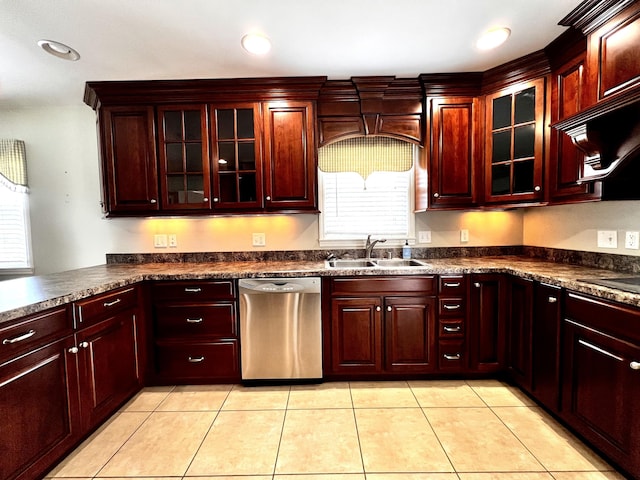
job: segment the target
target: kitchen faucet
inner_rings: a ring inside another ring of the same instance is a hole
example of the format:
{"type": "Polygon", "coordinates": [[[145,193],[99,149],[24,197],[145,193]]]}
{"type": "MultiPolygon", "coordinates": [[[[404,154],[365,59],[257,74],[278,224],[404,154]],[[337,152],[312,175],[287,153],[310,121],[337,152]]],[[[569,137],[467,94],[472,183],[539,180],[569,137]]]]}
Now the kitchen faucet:
{"type": "Polygon", "coordinates": [[[378,243],[382,243],[386,242],[386,239],[379,239],[371,241],[371,235],[368,235],[367,238],[365,246],[365,258],[370,260],[373,247],[378,243]]]}

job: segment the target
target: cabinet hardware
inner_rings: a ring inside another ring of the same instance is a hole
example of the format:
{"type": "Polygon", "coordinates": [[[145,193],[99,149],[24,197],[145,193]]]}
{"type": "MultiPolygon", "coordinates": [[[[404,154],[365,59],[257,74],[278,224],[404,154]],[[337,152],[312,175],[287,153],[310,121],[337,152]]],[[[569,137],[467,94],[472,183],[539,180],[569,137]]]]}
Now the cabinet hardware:
{"type": "Polygon", "coordinates": [[[450,283],[444,282],[444,287],[446,287],[455,288],[460,287],[461,283],[460,282],[454,283],[450,283]]]}
{"type": "Polygon", "coordinates": [[[553,296],[549,296],[548,298],[548,302],[551,303],[555,303],[557,302],[557,298],[553,296]]]}
{"type": "Polygon", "coordinates": [[[578,343],[586,347],[596,351],[602,354],[619,361],[624,361],[624,359],[614,354],[583,340],[579,339],[578,343]]]}
{"type": "Polygon", "coordinates": [[[439,192],[438,194],[437,192],[433,194],[434,199],[435,198],[439,198],[440,194],[439,196],[439,192]]]}
{"type": "Polygon", "coordinates": [[[85,341],[79,344],[79,347],[83,348],[87,348],[89,347],[89,343],[85,341]]]}
{"type": "Polygon", "coordinates": [[[630,363],[630,368],[634,370],[640,370],[640,362],[632,361],[630,363]]]}
{"type": "Polygon", "coordinates": [[[377,312],[380,312],[381,311],[381,307],[379,306],[377,306],[376,309],[377,312]]]}
{"type": "Polygon", "coordinates": [[[480,288],[480,284],[479,282],[475,282],[474,285],[474,287],[479,288],[480,288]]]}
{"type": "Polygon", "coordinates": [[[387,309],[388,312],[391,312],[392,311],[392,307],[390,306],[388,306],[387,309]]]}
{"type": "Polygon", "coordinates": [[[541,191],[541,187],[539,186],[535,186],[534,189],[535,192],[537,192],[541,191]]]}
{"type": "Polygon", "coordinates": [[[193,357],[189,356],[188,358],[188,362],[193,363],[199,363],[204,361],[205,357],[203,356],[197,357],[193,357]]]}
{"type": "Polygon", "coordinates": [[[219,198],[218,197],[214,197],[213,200],[214,204],[215,203],[219,202],[219,198]]]}
{"type": "Polygon", "coordinates": [[[266,200],[269,201],[271,200],[271,196],[266,196],[266,200]]]}
{"type": "Polygon", "coordinates": [[[204,197],[203,200],[203,202],[208,202],[209,201],[208,197],[204,197]]]}
{"type": "Polygon", "coordinates": [[[459,326],[451,327],[453,326],[444,326],[443,329],[446,332],[459,332],[461,331],[461,327],[459,326]]]}
{"type": "Polygon", "coordinates": [[[23,341],[35,335],[36,331],[32,329],[27,332],[21,335],[11,338],[7,338],[3,340],[2,344],[4,345],[17,343],[21,341],[23,341]]]}
{"type": "Polygon", "coordinates": [[[73,346],[68,349],[68,352],[72,354],[77,354],[79,350],[77,346],[73,346]]]}
{"type": "Polygon", "coordinates": [[[444,354],[443,357],[447,360],[458,360],[461,358],[461,354],[459,353],[457,353],[453,355],[448,354],[444,354]]]}
{"type": "Polygon", "coordinates": [[[446,304],[442,306],[444,307],[443,308],[447,310],[456,310],[460,308],[461,306],[460,304],[450,305],[446,304]]]}
{"type": "Polygon", "coordinates": [[[121,300],[122,299],[118,298],[113,301],[109,302],[104,302],[103,305],[105,307],[110,307],[115,305],[121,302],[121,300]]]}
{"type": "Polygon", "coordinates": [[[153,204],[157,203],[157,200],[156,199],[152,199],[151,198],[150,203],[153,204]]]}
{"type": "Polygon", "coordinates": [[[201,323],[203,322],[203,318],[188,318],[186,319],[187,323],[201,323]]]}
{"type": "Polygon", "coordinates": [[[199,287],[194,287],[196,288],[190,287],[185,287],[184,290],[185,292],[190,293],[198,293],[202,291],[203,290],[199,287]]]}

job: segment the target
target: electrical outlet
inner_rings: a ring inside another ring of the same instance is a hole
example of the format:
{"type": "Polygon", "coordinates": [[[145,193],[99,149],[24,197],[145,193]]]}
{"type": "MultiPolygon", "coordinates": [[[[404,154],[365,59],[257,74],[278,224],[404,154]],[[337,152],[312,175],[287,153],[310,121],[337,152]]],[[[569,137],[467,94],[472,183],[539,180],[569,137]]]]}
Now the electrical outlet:
{"type": "Polygon", "coordinates": [[[468,229],[461,229],[460,232],[460,241],[461,243],[465,243],[469,241],[469,233],[468,229]]]}
{"type": "Polygon", "coordinates": [[[165,234],[155,234],[154,237],[154,247],[157,248],[165,248],[168,246],[167,235],[165,234]]]}
{"type": "Polygon", "coordinates": [[[597,246],[600,248],[609,248],[613,249],[617,248],[617,231],[613,230],[597,230],[597,246]]]}
{"type": "Polygon", "coordinates": [[[636,249],[636,250],[640,249],[640,232],[636,231],[627,231],[625,234],[625,248],[628,249],[636,249]]]}
{"type": "Polygon", "coordinates": [[[178,247],[177,246],[177,235],[175,234],[169,234],[168,239],[168,246],[172,248],[178,247]]]}
{"type": "Polygon", "coordinates": [[[253,237],[252,244],[255,247],[262,247],[266,245],[266,238],[264,233],[253,233],[253,237]]]}
{"type": "Polygon", "coordinates": [[[431,243],[432,239],[431,238],[431,231],[419,231],[418,234],[418,242],[421,243],[431,243]]]}

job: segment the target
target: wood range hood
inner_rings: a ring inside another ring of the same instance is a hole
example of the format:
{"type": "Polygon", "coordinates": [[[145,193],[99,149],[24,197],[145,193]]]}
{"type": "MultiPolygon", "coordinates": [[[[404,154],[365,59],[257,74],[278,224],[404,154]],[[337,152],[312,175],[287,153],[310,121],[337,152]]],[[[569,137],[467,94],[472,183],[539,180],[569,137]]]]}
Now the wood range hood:
{"type": "Polygon", "coordinates": [[[560,22],[560,25],[573,27],[587,36],[587,59],[584,74],[585,85],[581,97],[583,109],[577,114],[551,125],[570,136],[573,143],[586,154],[581,181],[610,180],[619,181],[621,176],[633,176],[636,182],[635,191],[640,190],[640,126],[640,3],[636,0],[600,0],[584,2],[560,22]]]}

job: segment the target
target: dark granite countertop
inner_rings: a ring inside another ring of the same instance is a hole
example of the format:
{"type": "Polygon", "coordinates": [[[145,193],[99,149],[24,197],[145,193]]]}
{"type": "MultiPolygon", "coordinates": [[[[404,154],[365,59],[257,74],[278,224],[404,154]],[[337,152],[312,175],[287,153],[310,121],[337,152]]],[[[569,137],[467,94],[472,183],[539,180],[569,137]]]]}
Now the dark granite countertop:
{"type": "Polygon", "coordinates": [[[121,264],[102,265],[47,275],[0,281],[0,323],[68,303],[113,289],[146,280],[188,280],[259,277],[342,276],[361,276],[411,274],[506,273],[640,307],[640,295],[619,290],[578,281],[582,279],[633,276],[614,271],[559,263],[519,256],[496,256],[490,257],[435,259],[424,260],[429,266],[405,268],[344,269],[326,268],[323,261],[247,261],[188,263],[153,263],[129,265],[121,264]]]}

